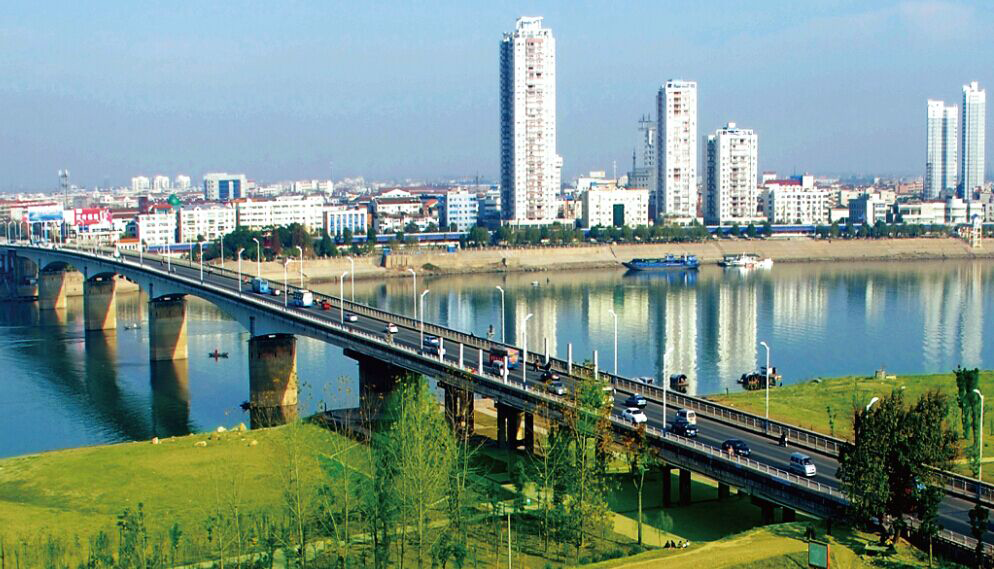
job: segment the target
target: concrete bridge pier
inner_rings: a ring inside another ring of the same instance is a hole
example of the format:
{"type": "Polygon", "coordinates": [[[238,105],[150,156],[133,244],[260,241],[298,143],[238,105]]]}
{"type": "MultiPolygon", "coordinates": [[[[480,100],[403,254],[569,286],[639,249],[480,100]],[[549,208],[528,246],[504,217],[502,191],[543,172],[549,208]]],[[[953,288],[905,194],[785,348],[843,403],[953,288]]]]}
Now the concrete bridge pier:
{"type": "Polygon", "coordinates": [[[296,337],[289,334],[271,334],[249,338],[250,423],[253,428],[281,425],[298,417],[298,387],[296,357],[296,337]]]}
{"type": "Polygon", "coordinates": [[[775,520],[775,511],[777,505],[767,500],[754,496],[753,496],[751,501],[761,509],[761,523],[764,525],[772,524],[775,520]]]}
{"type": "Polygon", "coordinates": [[[457,387],[443,384],[445,399],[445,411],[446,417],[458,440],[470,436],[474,433],[474,399],[472,391],[457,387]]]}
{"type": "Polygon", "coordinates": [[[796,510],[786,507],[782,507],[782,522],[786,523],[788,522],[792,522],[796,521],[796,510]]]}
{"type": "Polygon", "coordinates": [[[730,496],[730,486],[726,484],[719,482],[718,485],[718,501],[727,501],[730,496]]]}
{"type": "Polygon", "coordinates": [[[514,450],[522,446],[529,452],[534,452],[534,415],[528,412],[524,412],[513,407],[497,402],[495,406],[497,410],[497,421],[498,447],[514,450]],[[522,433],[522,423],[524,428],[522,433]]]}
{"type": "Polygon", "coordinates": [[[37,282],[39,309],[45,310],[65,309],[67,296],[78,295],[83,283],[82,275],[76,271],[70,271],[63,269],[56,270],[39,271],[37,282]]]}
{"type": "Polygon", "coordinates": [[[116,329],[116,281],[112,275],[98,275],[83,282],[84,309],[85,331],[110,330],[116,329]]]}
{"type": "Polygon", "coordinates": [[[148,310],[150,357],[150,361],[163,361],[188,358],[187,336],[186,301],[184,295],[168,295],[150,301],[148,310]]]}
{"type": "Polygon", "coordinates": [[[662,502],[664,507],[668,507],[672,505],[672,467],[665,465],[661,467],[663,490],[662,502]]]}
{"type": "Polygon", "coordinates": [[[691,472],[688,470],[680,468],[679,471],[679,502],[681,506],[685,506],[690,505],[692,497],[691,494],[691,472]]]}
{"type": "Polygon", "coordinates": [[[386,398],[396,386],[401,381],[410,373],[405,369],[347,349],[343,353],[358,362],[360,399],[360,405],[362,412],[372,419],[382,407],[386,398]]]}

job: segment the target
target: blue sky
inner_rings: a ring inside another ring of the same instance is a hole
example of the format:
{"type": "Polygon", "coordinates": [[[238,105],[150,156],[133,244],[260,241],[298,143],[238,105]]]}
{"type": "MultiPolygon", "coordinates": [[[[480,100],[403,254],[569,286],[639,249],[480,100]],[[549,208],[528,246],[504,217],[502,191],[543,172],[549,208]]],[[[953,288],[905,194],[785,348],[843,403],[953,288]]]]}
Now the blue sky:
{"type": "MultiPolygon", "coordinates": [[[[731,120],[759,132],[761,168],[784,172],[918,174],[923,170],[925,98],[960,102],[962,83],[975,79],[994,94],[994,3],[920,1],[856,2],[826,0],[817,2],[395,2],[23,2],[6,6],[0,25],[0,191],[54,188],[58,168],[69,168],[78,184],[126,183],[132,175],[189,173],[197,178],[208,170],[242,171],[258,180],[364,175],[368,178],[436,178],[479,173],[492,178],[498,173],[498,44],[518,15],[543,15],[557,38],[559,147],[568,177],[593,169],[626,171],[636,139],[636,119],[653,110],[655,91],[668,77],[698,80],[700,137],[731,120]]],[[[994,171],[993,143],[988,144],[988,172],[994,171]]]]}

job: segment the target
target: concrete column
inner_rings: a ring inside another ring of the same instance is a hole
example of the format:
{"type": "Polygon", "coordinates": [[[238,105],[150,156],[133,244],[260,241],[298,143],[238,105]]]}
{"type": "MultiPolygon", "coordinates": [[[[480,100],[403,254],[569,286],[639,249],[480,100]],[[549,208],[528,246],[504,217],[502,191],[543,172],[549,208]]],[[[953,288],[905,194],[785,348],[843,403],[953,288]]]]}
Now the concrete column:
{"type": "Polygon", "coordinates": [[[381,409],[386,398],[394,388],[409,372],[404,369],[348,349],[343,353],[358,362],[359,372],[360,406],[368,418],[374,419],[381,409]]]}
{"type": "Polygon", "coordinates": [[[112,275],[100,275],[84,281],[84,323],[86,331],[105,330],[116,329],[116,281],[112,275]]]}
{"type": "Polygon", "coordinates": [[[775,504],[767,500],[753,496],[751,501],[761,509],[761,523],[765,526],[774,522],[774,512],[775,504]]]}
{"type": "Polygon", "coordinates": [[[730,495],[730,487],[726,484],[719,482],[718,485],[718,501],[725,501],[729,499],[730,495]]]}
{"type": "Polygon", "coordinates": [[[186,301],[180,294],[179,296],[168,296],[150,301],[148,313],[149,327],[150,361],[163,361],[179,359],[184,359],[188,358],[187,337],[186,301]]]}
{"type": "Polygon", "coordinates": [[[519,432],[521,424],[521,413],[519,410],[507,405],[498,402],[495,405],[497,411],[498,435],[498,445],[502,448],[513,449],[517,448],[519,441],[519,432]]]}
{"type": "Polygon", "coordinates": [[[782,522],[786,523],[788,522],[792,522],[796,521],[796,511],[793,509],[784,507],[782,510],[782,522]]]}
{"type": "Polygon", "coordinates": [[[567,347],[567,374],[572,376],[572,361],[573,355],[572,344],[568,342],[567,347]]]}
{"type": "Polygon", "coordinates": [[[691,471],[684,469],[679,469],[679,504],[685,506],[691,504],[691,471]]]}
{"type": "Polygon", "coordinates": [[[661,466],[663,489],[663,506],[668,507],[672,505],[672,468],[669,466],[661,466]]]}
{"type": "Polygon", "coordinates": [[[39,272],[37,281],[39,310],[49,310],[62,309],[66,307],[66,296],[65,283],[67,271],[61,270],[45,271],[39,272]]]}
{"type": "Polygon", "coordinates": [[[288,334],[271,334],[250,338],[249,344],[250,416],[252,428],[280,425],[296,419],[298,411],[297,371],[295,346],[297,338],[288,334]]]}
{"type": "Polygon", "coordinates": [[[457,438],[461,439],[464,436],[469,436],[473,434],[474,424],[473,418],[474,408],[474,400],[472,392],[458,387],[443,384],[445,399],[445,409],[446,417],[457,438]]]}
{"type": "Polygon", "coordinates": [[[524,412],[524,434],[523,443],[527,452],[532,453],[534,452],[534,417],[532,413],[528,412],[524,412]]]}

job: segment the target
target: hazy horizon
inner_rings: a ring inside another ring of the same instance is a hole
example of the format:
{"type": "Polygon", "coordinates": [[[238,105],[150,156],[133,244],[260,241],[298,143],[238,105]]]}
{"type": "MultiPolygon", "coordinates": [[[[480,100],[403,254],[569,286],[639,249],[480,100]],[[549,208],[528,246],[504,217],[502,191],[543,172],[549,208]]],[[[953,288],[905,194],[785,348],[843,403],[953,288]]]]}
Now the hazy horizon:
{"type": "MultiPolygon", "coordinates": [[[[639,116],[654,112],[656,89],[668,78],[695,79],[699,84],[699,138],[730,121],[758,132],[760,169],[823,175],[869,174],[915,176],[924,173],[926,98],[961,105],[962,85],[974,79],[989,91],[994,88],[993,4],[977,2],[768,2],[758,6],[727,2],[705,4],[636,2],[619,7],[604,3],[510,3],[495,5],[448,2],[426,6],[310,2],[221,5],[180,2],[161,7],[115,2],[74,3],[59,1],[40,6],[9,6],[0,27],[0,108],[5,110],[0,147],[0,191],[44,191],[56,188],[58,168],[71,169],[73,182],[82,185],[127,184],[131,176],[186,173],[197,183],[205,171],[243,172],[257,181],[366,175],[370,179],[433,179],[477,174],[495,180],[499,169],[498,50],[501,36],[520,15],[542,15],[557,39],[558,152],[564,157],[564,180],[590,170],[629,170],[639,116]]],[[[987,144],[987,178],[994,169],[991,144],[987,144]]]]}

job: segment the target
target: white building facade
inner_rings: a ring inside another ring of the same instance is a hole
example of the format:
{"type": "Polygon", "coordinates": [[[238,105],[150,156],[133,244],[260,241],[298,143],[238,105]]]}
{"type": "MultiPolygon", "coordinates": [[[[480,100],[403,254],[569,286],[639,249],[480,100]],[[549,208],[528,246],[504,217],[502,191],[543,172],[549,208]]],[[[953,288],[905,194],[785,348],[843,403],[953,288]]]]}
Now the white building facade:
{"type": "Polygon", "coordinates": [[[761,193],[761,198],[766,219],[772,224],[793,224],[816,225],[829,223],[829,190],[815,188],[812,176],[806,175],[799,180],[795,178],[787,180],[767,180],[761,193]]]}
{"type": "Polygon", "coordinates": [[[659,91],[657,98],[658,141],[656,146],[659,154],[657,161],[657,195],[655,202],[657,220],[665,217],[680,220],[697,219],[698,190],[697,159],[697,83],[693,81],[669,80],[659,91]]]}
{"type": "Polygon", "coordinates": [[[756,221],[759,202],[757,182],[758,176],[758,137],[752,130],[739,128],[733,123],[728,123],[726,127],[719,129],[712,135],[707,136],[707,173],[705,205],[705,224],[716,225],[734,223],[748,223],[756,221]]]}
{"type": "Polygon", "coordinates": [[[174,179],[174,184],[175,188],[184,190],[191,188],[192,182],[190,176],[179,174],[174,179]]]}
{"type": "Polygon", "coordinates": [[[196,242],[201,237],[206,241],[213,241],[224,235],[233,231],[236,227],[236,209],[232,204],[216,205],[199,205],[191,207],[185,207],[179,210],[177,224],[179,243],[186,243],[196,242]]]}
{"type": "Polygon", "coordinates": [[[965,201],[971,201],[973,192],[983,187],[985,176],[985,143],[986,111],[986,91],[980,88],[978,82],[974,81],[969,84],[963,86],[963,102],[961,128],[961,152],[960,185],[965,201]]]}
{"type": "Polygon", "coordinates": [[[440,224],[443,230],[448,230],[454,224],[457,231],[467,231],[477,225],[479,217],[479,204],[477,194],[466,190],[450,190],[441,197],[440,218],[440,224]]]}
{"type": "Polygon", "coordinates": [[[520,17],[516,22],[515,31],[503,35],[500,53],[501,165],[502,217],[512,224],[540,224],[553,222],[558,212],[557,198],[561,185],[562,158],[556,153],[556,61],[555,40],[550,29],[543,27],[542,17],[520,17]]]}
{"type": "Polygon", "coordinates": [[[609,227],[614,226],[626,226],[634,227],[647,224],[649,219],[649,194],[647,189],[599,189],[593,187],[581,194],[582,210],[581,224],[585,229],[597,226],[609,227]]]}
{"type": "Polygon", "coordinates": [[[923,200],[939,199],[953,194],[957,187],[958,151],[958,132],[959,110],[955,105],[947,105],[942,101],[929,99],[927,103],[927,152],[923,194],[923,200]]]}
{"type": "Polygon", "coordinates": [[[323,214],[324,218],[323,229],[326,234],[334,236],[342,235],[346,229],[350,230],[354,236],[359,235],[363,235],[367,232],[368,222],[368,209],[364,206],[353,207],[344,205],[326,206],[323,214]]]}
{"type": "Polygon", "coordinates": [[[136,218],[137,236],[144,245],[166,245],[176,243],[177,216],[174,211],[167,209],[165,210],[157,210],[149,213],[139,214],[136,218]]]}
{"type": "Polygon", "coordinates": [[[149,178],[146,176],[136,176],[131,179],[131,187],[132,191],[139,192],[145,192],[151,190],[151,184],[149,178]]]}
{"type": "Polygon", "coordinates": [[[645,115],[639,122],[639,140],[633,158],[633,168],[629,175],[629,181],[628,188],[648,189],[650,196],[656,195],[656,184],[658,151],[656,146],[658,138],[656,121],[645,115]]]}
{"type": "Polygon", "coordinates": [[[152,180],[152,186],[153,190],[159,192],[163,192],[167,191],[171,188],[171,184],[169,176],[160,175],[156,175],[152,180]]]}
{"type": "Polygon", "coordinates": [[[247,197],[248,182],[246,176],[242,174],[214,173],[209,173],[204,176],[203,181],[204,196],[206,200],[215,201],[227,201],[247,197]]]}
{"type": "Polygon", "coordinates": [[[237,225],[253,229],[259,229],[276,226],[285,226],[295,222],[302,225],[309,231],[316,231],[323,227],[324,198],[320,196],[281,196],[276,198],[262,200],[249,198],[236,202],[237,225]]]}

